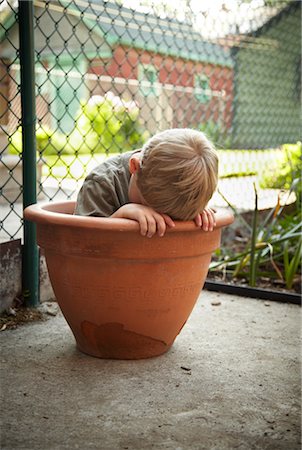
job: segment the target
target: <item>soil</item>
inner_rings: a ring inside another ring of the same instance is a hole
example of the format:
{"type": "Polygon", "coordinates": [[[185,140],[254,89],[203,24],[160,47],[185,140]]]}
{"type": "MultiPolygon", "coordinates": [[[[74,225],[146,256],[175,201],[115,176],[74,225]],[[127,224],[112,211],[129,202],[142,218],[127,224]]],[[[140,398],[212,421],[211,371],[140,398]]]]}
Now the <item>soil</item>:
{"type": "Polygon", "coordinates": [[[43,313],[37,309],[31,308],[26,308],[22,306],[18,308],[14,308],[13,313],[2,313],[0,317],[0,332],[10,329],[14,329],[21,325],[31,322],[38,321],[42,321],[46,319],[43,313]]]}
{"type": "MultiPolygon", "coordinates": [[[[255,287],[266,290],[271,291],[275,291],[293,294],[301,294],[301,277],[298,278],[295,281],[292,289],[287,289],[284,282],[280,280],[274,280],[263,278],[258,278],[257,282],[255,287]]],[[[248,282],[245,278],[234,278],[229,274],[225,274],[221,271],[222,272],[208,272],[207,280],[220,282],[232,285],[240,286],[245,287],[249,287],[248,282]]]]}

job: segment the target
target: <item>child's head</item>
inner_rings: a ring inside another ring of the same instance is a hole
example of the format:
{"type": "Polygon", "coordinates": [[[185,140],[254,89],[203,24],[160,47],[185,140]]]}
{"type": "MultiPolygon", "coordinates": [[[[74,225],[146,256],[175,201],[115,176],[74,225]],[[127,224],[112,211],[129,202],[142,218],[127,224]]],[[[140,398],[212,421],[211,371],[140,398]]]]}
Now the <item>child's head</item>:
{"type": "Polygon", "coordinates": [[[191,220],[204,209],[216,189],[218,178],[218,156],[213,146],[202,132],[190,129],[171,129],[159,133],[149,139],[143,147],[139,167],[135,170],[136,184],[145,203],[157,211],[166,214],[177,220],[191,220]]]}

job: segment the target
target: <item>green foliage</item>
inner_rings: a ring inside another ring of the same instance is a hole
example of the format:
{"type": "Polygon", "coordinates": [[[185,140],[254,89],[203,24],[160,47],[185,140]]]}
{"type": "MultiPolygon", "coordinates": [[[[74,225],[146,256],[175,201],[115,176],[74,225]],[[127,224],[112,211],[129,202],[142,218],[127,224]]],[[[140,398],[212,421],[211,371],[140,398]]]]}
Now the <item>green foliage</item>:
{"type": "MultiPolygon", "coordinates": [[[[44,126],[38,126],[36,130],[36,139],[37,151],[39,154],[44,156],[49,155],[71,154],[71,149],[68,143],[67,138],[65,135],[57,131],[52,131],[49,127],[42,125],[44,126]]],[[[20,155],[22,152],[22,127],[20,127],[11,135],[9,142],[9,154],[16,154],[20,155]]]]}
{"type": "Polygon", "coordinates": [[[41,155],[45,156],[50,155],[56,155],[71,154],[73,150],[71,149],[66,136],[58,131],[54,131],[49,128],[45,126],[41,126],[36,130],[37,149],[41,155]]]}
{"type": "Polygon", "coordinates": [[[264,5],[268,7],[280,7],[281,4],[281,7],[285,7],[287,3],[288,4],[292,3],[292,0],[282,0],[282,4],[280,1],[281,0],[264,0],[264,5]]]}
{"type": "MultiPolygon", "coordinates": [[[[282,207],[279,196],[276,207],[269,211],[263,221],[259,223],[259,214],[257,200],[257,191],[255,187],[255,208],[253,214],[252,227],[244,220],[242,216],[238,215],[246,232],[246,239],[247,243],[245,249],[239,253],[231,254],[225,254],[221,251],[218,256],[219,260],[211,264],[211,270],[221,270],[228,271],[232,278],[243,278],[247,279],[250,286],[257,286],[257,280],[261,277],[269,278],[273,280],[278,280],[288,289],[292,289],[295,282],[299,283],[301,273],[302,241],[302,216],[301,203],[297,201],[294,211],[289,214],[284,213],[285,201],[282,207]]],[[[297,192],[297,188],[299,184],[299,179],[295,179],[288,194],[291,195],[293,191],[297,192]]],[[[239,213],[229,204],[236,216],[239,213]]]]}
{"type": "Polygon", "coordinates": [[[9,144],[8,151],[10,154],[14,154],[21,155],[22,151],[22,129],[23,128],[19,127],[18,128],[9,138],[9,144]]]}
{"type": "MultiPolygon", "coordinates": [[[[75,126],[68,136],[58,131],[54,131],[45,125],[37,127],[36,134],[37,150],[42,156],[55,155],[69,155],[122,152],[138,148],[142,146],[149,136],[148,132],[144,129],[139,118],[139,110],[135,102],[131,101],[127,102],[109,92],[104,97],[98,96],[94,96],[87,102],[82,102],[81,107],[76,119],[75,126]]],[[[20,126],[10,138],[9,151],[12,154],[21,154],[22,150],[22,129],[20,126]]]]}
{"type": "Polygon", "coordinates": [[[293,229],[300,230],[300,235],[294,241],[291,239],[285,240],[280,242],[280,252],[283,253],[283,258],[284,276],[286,287],[291,290],[296,276],[301,267],[302,247],[301,222],[302,218],[300,209],[300,214],[298,211],[295,215],[285,216],[283,221],[280,224],[280,228],[279,232],[281,237],[285,230],[288,236],[293,235],[293,229]]]}
{"type": "Polygon", "coordinates": [[[127,102],[109,92],[104,97],[100,96],[94,96],[87,102],[82,102],[80,111],[76,120],[76,124],[74,129],[69,136],[69,142],[75,153],[107,153],[122,152],[138,148],[144,143],[149,136],[142,126],[138,116],[140,111],[134,101],[127,102]]]}
{"type": "Polygon", "coordinates": [[[199,125],[198,128],[201,131],[208,137],[215,146],[216,148],[229,149],[231,148],[231,135],[229,130],[224,130],[221,126],[221,125],[216,122],[212,121],[214,120],[210,120],[206,122],[199,125]]]}
{"type": "MultiPolygon", "coordinates": [[[[263,178],[260,184],[264,187],[273,188],[278,188],[289,189],[293,182],[293,180],[300,177],[301,181],[302,161],[302,145],[300,141],[295,144],[284,144],[282,147],[282,152],[270,169],[263,174],[263,178]]],[[[301,198],[301,182],[298,187],[297,193],[299,198],[301,198]]]]}

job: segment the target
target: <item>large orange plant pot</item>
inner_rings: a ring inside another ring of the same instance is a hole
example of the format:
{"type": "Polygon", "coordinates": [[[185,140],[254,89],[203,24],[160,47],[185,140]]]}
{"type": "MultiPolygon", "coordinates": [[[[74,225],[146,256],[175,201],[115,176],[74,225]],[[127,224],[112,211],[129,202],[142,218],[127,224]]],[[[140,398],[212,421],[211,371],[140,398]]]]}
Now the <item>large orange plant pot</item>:
{"type": "Polygon", "coordinates": [[[38,244],[44,250],[51,282],[59,305],[75,337],[79,350],[90,355],[101,358],[135,359],[152,357],[166,352],[171,346],[187,320],[203,287],[211,258],[211,253],[220,246],[221,228],[233,222],[233,215],[228,212],[217,212],[216,217],[217,226],[213,232],[203,232],[192,222],[176,222],[176,227],[167,231],[164,237],[147,238],[140,235],[138,225],[134,220],[88,217],[73,215],[75,202],[64,202],[44,205],[32,205],[25,209],[25,219],[36,222],[38,244]]]}

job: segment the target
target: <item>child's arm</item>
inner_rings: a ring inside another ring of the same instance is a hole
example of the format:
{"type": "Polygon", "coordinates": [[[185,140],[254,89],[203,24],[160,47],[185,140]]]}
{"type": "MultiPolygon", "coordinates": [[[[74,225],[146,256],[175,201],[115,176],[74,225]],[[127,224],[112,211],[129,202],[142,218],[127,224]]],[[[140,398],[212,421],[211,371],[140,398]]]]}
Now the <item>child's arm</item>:
{"type": "Polygon", "coordinates": [[[151,208],[140,204],[132,203],[128,203],[121,207],[110,216],[116,218],[125,218],[135,220],[139,223],[140,231],[143,236],[152,237],[156,232],[161,238],[165,232],[167,227],[174,227],[175,225],[173,221],[169,216],[165,214],[161,214],[157,212],[151,208]]]}
{"type": "Polygon", "coordinates": [[[214,228],[216,224],[215,217],[215,212],[212,208],[206,207],[202,212],[196,216],[194,220],[197,226],[203,229],[203,231],[213,231],[214,228]]]}

